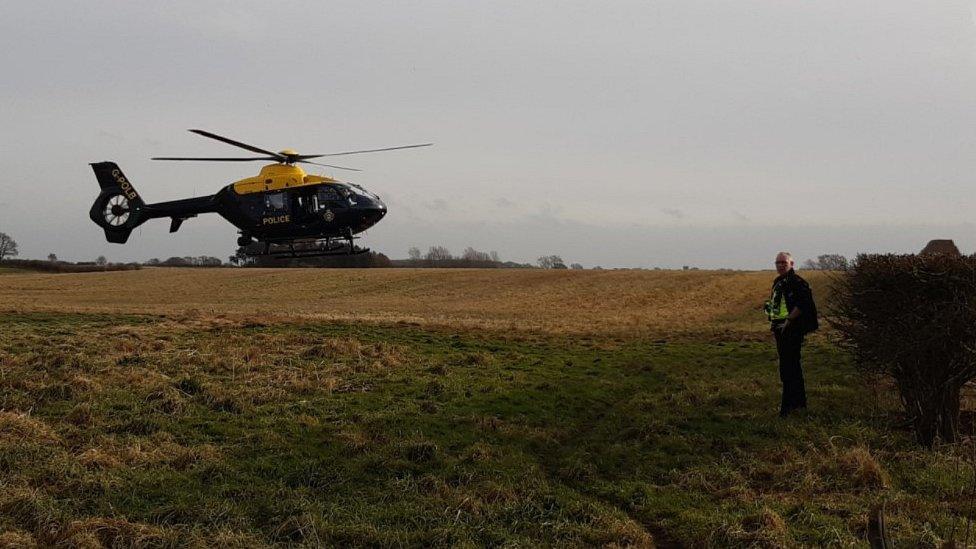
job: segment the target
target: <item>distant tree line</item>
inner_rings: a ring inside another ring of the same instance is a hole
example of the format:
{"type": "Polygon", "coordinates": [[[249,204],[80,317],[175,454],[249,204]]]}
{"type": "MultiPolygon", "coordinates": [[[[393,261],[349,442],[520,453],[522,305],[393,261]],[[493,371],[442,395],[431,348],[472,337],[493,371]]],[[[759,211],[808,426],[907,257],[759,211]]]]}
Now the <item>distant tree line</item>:
{"type": "Polygon", "coordinates": [[[392,266],[410,268],[532,268],[532,265],[508,261],[502,261],[497,251],[481,251],[469,246],[459,255],[454,255],[446,247],[439,245],[429,246],[428,252],[424,253],[417,247],[411,247],[408,251],[408,260],[392,260],[392,266]]]}
{"type": "Polygon", "coordinates": [[[380,268],[393,266],[391,260],[384,254],[372,251],[353,255],[343,255],[300,257],[266,256],[262,255],[250,256],[244,253],[244,248],[239,248],[235,254],[229,258],[229,264],[241,267],[284,267],[307,268],[311,267],[324,268],[380,268]]]}
{"type": "Polygon", "coordinates": [[[137,263],[107,263],[103,265],[99,265],[94,262],[76,262],[58,261],[54,262],[47,260],[6,259],[2,262],[4,266],[27,270],[31,270],[56,273],[94,272],[128,270],[136,270],[142,267],[137,263]]]}
{"type": "Polygon", "coordinates": [[[182,257],[171,257],[165,260],[161,260],[157,258],[153,258],[146,261],[143,265],[158,267],[219,267],[223,266],[223,262],[219,258],[211,256],[186,256],[182,257]]]}
{"type": "MultiPolygon", "coordinates": [[[[502,260],[496,251],[481,251],[469,246],[460,255],[456,255],[443,245],[432,245],[425,253],[415,246],[408,249],[408,259],[391,259],[383,253],[371,251],[362,254],[302,257],[247,255],[245,247],[239,247],[223,266],[254,267],[311,267],[334,268],[506,268],[583,269],[582,264],[574,263],[569,265],[558,255],[541,256],[535,265],[502,260]]],[[[172,257],[164,261],[154,258],[144,264],[150,266],[205,267],[222,266],[218,258],[207,256],[200,257],[172,257]]]]}
{"type": "Polygon", "coordinates": [[[20,254],[16,241],[6,233],[0,232],[0,260],[6,266],[20,269],[59,273],[104,271],[117,270],[132,270],[141,267],[136,263],[109,263],[104,256],[99,256],[95,261],[85,262],[73,262],[60,260],[55,253],[49,253],[46,260],[12,259],[20,254]]]}

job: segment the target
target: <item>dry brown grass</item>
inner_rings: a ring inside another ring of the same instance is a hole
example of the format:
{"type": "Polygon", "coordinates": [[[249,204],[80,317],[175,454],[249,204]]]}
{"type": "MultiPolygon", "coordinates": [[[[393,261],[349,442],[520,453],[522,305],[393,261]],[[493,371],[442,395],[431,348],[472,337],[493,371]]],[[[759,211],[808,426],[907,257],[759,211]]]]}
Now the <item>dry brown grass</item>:
{"type": "Polygon", "coordinates": [[[0,411],[0,441],[17,441],[30,438],[38,442],[50,443],[59,441],[60,437],[44,422],[33,418],[26,414],[6,411],[0,411]]]}
{"type": "MultiPolygon", "coordinates": [[[[439,269],[146,269],[137,271],[73,274],[9,274],[0,281],[0,312],[56,311],[165,314],[184,324],[228,315],[259,323],[276,319],[307,318],[383,322],[403,322],[427,325],[574,333],[636,333],[640,334],[717,333],[728,335],[758,334],[765,331],[761,307],[774,274],[770,272],[597,270],[591,271],[439,269]]],[[[821,298],[826,287],[824,273],[804,272],[821,298]]]]}
{"type": "MultiPolygon", "coordinates": [[[[190,532],[178,526],[132,522],[119,517],[83,516],[77,521],[65,514],[54,494],[66,490],[115,490],[137,471],[165,471],[174,474],[218,466],[230,459],[223,448],[211,443],[188,442],[157,425],[162,418],[181,418],[204,409],[241,414],[269,401],[289,401],[334,392],[350,382],[346,377],[363,372],[380,377],[405,363],[408,358],[399,346],[387,343],[366,343],[354,338],[323,338],[296,331],[289,334],[253,334],[249,337],[227,329],[241,327],[244,322],[196,314],[191,318],[92,326],[75,330],[57,329],[40,335],[33,324],[8,324],[0,343],[0,467],[5,468],[0,478],[0,547],[69,546],[73,547],[134,546],[263,546],[266,540],[236,530],[190,532]],[[51,404],[65,403],[62,419],[36,415],[33,410],[51,404]],[[117,408],[107,403],[126,395],[117,408]],[[29,455],[30,467],[19,466],[29,455]]],[[[314,426],[321,420],[315,415],[301,414],[294,419],[301,425],[314,426]]]]}

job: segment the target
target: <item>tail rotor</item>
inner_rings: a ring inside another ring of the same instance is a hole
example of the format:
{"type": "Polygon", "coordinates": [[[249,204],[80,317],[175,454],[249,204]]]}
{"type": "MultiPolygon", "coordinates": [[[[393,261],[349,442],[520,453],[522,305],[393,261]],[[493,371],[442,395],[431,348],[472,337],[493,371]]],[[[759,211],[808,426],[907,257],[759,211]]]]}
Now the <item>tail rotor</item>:
{"type": "Polygon", "coordinates": [[[119,227],[124,225],[129,219],[131,210],[128,200],[122,195],[115,195],[106,202],[106,206],[103,212],[105,221],[110,225],[114,227],[119,227]]]}
{"type": "Polygon", "coordinates": [[[115,243],[125,243],[133,229],[145,221],[145,217],[141,215],[144,204],[139,195],[115,163],[109,161],[91,164],[102,190],[92,206],[89,217],[104,230],[107,241],[115,243]]]}

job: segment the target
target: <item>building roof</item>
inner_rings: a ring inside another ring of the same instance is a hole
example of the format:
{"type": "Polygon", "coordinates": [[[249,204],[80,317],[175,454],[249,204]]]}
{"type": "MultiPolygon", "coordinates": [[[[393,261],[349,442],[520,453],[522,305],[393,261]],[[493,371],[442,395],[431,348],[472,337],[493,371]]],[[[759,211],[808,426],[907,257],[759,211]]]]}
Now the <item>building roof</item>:
{"type": "Polygon", "coordinates": [[[930,241],[920,253],[920,255],[929,255],[942,254],[954,256],[961,256],[960,252],[954,243],[952,239],[935,239],[930,241]]]}

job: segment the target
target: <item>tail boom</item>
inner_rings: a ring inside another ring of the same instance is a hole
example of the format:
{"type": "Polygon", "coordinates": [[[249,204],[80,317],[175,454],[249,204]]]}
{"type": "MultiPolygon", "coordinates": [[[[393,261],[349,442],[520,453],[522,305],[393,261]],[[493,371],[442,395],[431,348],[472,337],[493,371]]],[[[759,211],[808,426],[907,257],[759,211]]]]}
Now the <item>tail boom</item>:
{"type": "Polygon", "coordinates": [[[216,196],[200,197],[153,204],[146,204],[115,162],[98,162],[91,165],[100,186],[101,190],[90,211],[90,219],[104,229],[107,241],[114,243],[125,243],[133,229],[150,219],[168,217],[172,218],[170,232],[175,232],[183,221],[198,214],[217,211],[217,203],[216,196]]]}

